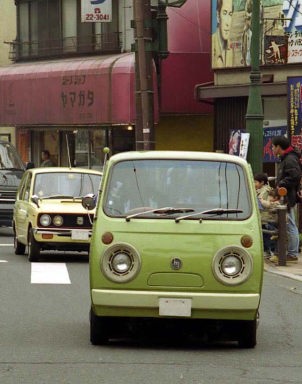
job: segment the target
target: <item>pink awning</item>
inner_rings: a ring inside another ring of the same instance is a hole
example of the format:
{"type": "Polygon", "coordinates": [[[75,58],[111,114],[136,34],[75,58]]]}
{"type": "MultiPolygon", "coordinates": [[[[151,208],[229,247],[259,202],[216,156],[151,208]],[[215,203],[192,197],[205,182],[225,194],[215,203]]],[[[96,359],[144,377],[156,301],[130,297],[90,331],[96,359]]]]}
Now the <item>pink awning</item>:
{"type": "Polygon", "coordinates": [[[0,125],[29,125],[33,126],[50,125],[100,125],[135,124],[135,63],[134,54],[128,53],[118,55],[40,62],[16,64],[6,67],[0,67],[0,125]]]}

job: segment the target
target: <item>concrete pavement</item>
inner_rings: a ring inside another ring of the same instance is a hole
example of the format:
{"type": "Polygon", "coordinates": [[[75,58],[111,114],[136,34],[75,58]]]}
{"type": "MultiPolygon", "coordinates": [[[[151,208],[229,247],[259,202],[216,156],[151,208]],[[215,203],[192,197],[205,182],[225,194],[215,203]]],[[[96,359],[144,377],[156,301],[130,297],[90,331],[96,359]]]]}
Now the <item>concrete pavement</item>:
{"type": "Polygon", "coordinates": [[[265,271],[276,274],[280,275],[293,279],[297,280],[302,281],[302,255],[300,254],[298,259],[298,263],[289,263],[288,262],[286,266],[278,266],[278,264],[275,264],[266,259],[265,259],[264,263],[264,267],[265,271]]]}

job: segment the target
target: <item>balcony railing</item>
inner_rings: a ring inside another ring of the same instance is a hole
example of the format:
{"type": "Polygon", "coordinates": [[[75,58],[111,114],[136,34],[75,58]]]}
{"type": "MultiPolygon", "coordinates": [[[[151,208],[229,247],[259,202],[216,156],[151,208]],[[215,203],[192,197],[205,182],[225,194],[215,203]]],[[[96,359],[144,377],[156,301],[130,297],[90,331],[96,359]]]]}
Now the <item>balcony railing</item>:
{"type": "Polygon", "coordinates": [[[54,40],[32,41],[21,41],[15,40],[11,42],[7,42],[10,46],[9,59],[15,62],[31,60],[45,59],[49,58],[62,57],[76,56],[88,54],[96,54],[117,53],[121,53],[121,46],[120,33],[116,32],[117,33],[108,33],[77,37],[70,37],[54,40]]]}

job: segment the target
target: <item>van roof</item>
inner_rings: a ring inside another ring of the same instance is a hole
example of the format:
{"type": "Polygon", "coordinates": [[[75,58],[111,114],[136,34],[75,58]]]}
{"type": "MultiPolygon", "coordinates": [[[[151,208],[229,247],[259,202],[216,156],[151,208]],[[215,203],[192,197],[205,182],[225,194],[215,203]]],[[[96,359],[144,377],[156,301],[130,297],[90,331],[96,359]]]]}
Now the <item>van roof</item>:
{"type": "Polygon", "coordinates": [[[130,160],[162,159],[189,160],[194,160],[217,161],[224,161],[236,163],[245,166],[247,165],[247,161],[241,157],[222,153],[212,152],[190,151],[156,151],[134,151],[124,152],[117,154],[110,157],[110,162],[116,162],[130,160]]]}

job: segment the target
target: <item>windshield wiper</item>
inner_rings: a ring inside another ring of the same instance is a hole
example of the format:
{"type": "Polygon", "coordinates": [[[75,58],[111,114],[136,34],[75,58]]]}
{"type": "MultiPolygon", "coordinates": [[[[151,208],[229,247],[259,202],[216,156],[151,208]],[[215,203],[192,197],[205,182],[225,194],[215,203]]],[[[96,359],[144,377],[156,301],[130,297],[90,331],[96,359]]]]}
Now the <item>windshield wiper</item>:
{"type": "Polygon", "coordinates": [[[126,217],[126,221],[130,221],[130,219],[138,216],[151,213],[158,214],[164,214],[166,215],[178,213],[183,213],[194,212],[194,209],[188,208],[178,208],[168,207],[164,207],[162,208],[155,208],[151,210],[147,210],[135,213],[126,217]]]}
{"type": "MultiPolygon", "coordinates": [[[[213,209],[207,210],[199,212],[194,213],[189,215],[182,216],[175,219],[176,224],[177,223],[181,220],[182,220],[193,217],[193,216],[204,215],[219,215],[237,213],[241,213],[244,211],[240,209],[233,209],[215,208],[213,209]]],[[[202,220],[203,219],[200,219],[200,223],[202,220]]]]}

